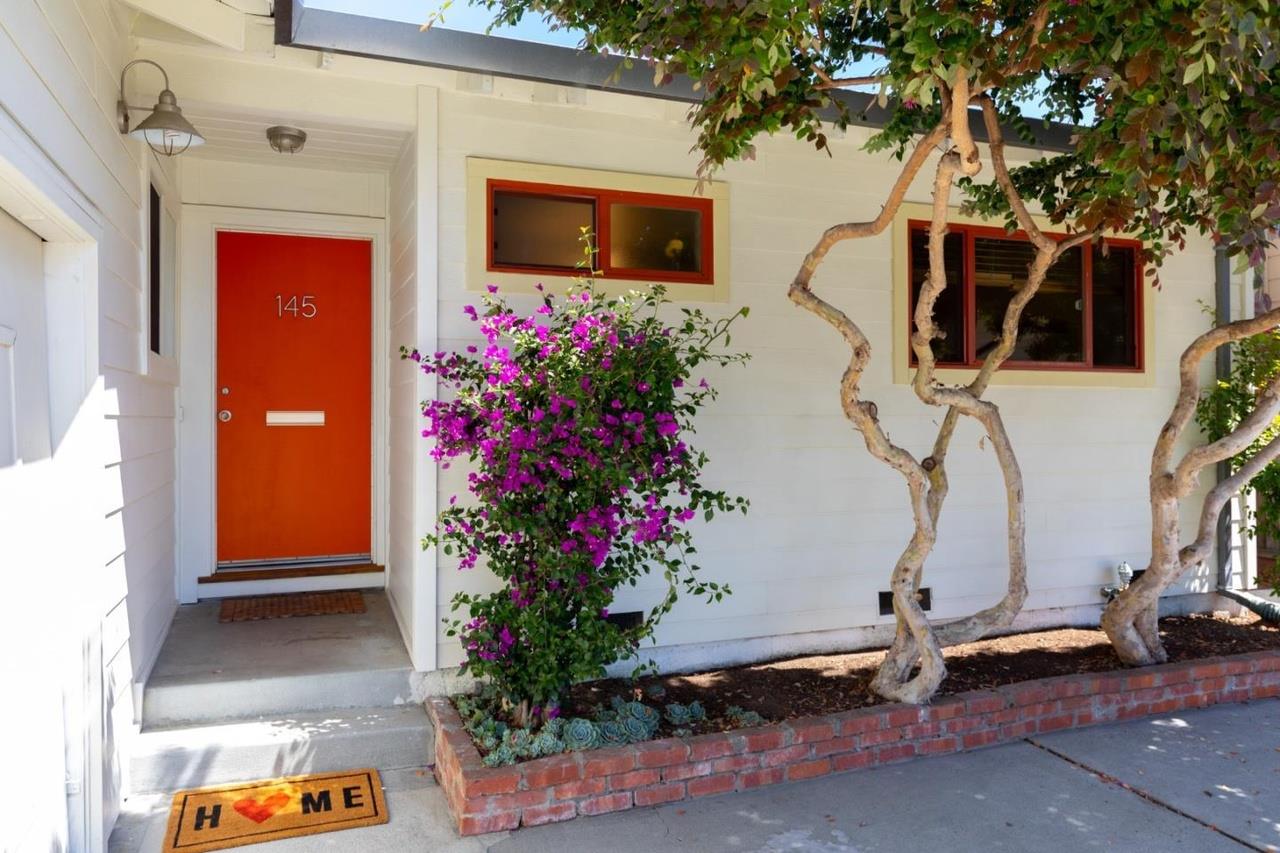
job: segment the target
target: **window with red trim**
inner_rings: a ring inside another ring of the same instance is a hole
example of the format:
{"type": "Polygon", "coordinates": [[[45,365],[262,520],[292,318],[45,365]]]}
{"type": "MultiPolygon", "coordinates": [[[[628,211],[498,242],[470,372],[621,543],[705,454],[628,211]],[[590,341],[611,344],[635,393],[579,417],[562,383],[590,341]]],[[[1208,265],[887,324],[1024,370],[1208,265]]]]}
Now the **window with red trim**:
{"type": "MultiPolygon", "coordinates": [[[[1132,371],[1142,369],[1142,274],[1137,242],[1107,239],[1100,244],[1074,248],[1061,256],[1023,312],[1016,348],[1007,366],[1040,369],[1132,371]]],[[[931,345],[941,367],[978,367],[999,341],[1004,314],[1009,301],[1024,285],[1035,251],[1024,235],[981,226],[950,225],[943,243],[947,285],[935,305],[935,324],[944,336],[931,345]]],[[[909,222],[909,272],[912,311],[929,267],[927,222],[909,222]]]]}
{"type": "Polygon", "coordinates": [[[562,275],[583,275],[584,252],[581,239],[584,232],[594,235],[595,253],[594,266],[607,278],[707,284],[714,283],[712,199],[489,179],[487,183],[487,267],[488,271],[562,275]]]}

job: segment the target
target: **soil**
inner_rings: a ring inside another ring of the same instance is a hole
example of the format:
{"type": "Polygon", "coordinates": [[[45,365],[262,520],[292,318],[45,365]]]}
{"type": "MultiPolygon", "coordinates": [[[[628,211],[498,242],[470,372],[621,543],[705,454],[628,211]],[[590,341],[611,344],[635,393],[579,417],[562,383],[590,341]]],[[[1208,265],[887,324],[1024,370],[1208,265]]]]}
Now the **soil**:
{"type": "MultiPolygon", "coordinates": [[[[884,702],[870,693],[869,684],[883,656],[883,650],[801,657],[693,674],[644,677],[637,681],[610,679],[575,685],[564,708],[566,715],[592,717],[595,704],[607,706],[612,695],[636,698],[661,708],[665,703],[700,701],[707,711],[707,720],[694,729],[697,733],[735,728],[726,711],[730,705],[757,712],[768,721],[838,712],[884,702]]],[[[997,637],[945,649],[947,674],[940,691],[941,696],[1047,677],[1124,668],[1102,630],[1066,628],[997,637]]],[[[1221,613],[1166,618],[1160,621],[1160,633],[1172,662],[1280,648],[1280,628],[1266,624],[1253,614],[1233,618],[1221,613]]],[[[665,721],[658,737],[672,733],[665,721]]]]}

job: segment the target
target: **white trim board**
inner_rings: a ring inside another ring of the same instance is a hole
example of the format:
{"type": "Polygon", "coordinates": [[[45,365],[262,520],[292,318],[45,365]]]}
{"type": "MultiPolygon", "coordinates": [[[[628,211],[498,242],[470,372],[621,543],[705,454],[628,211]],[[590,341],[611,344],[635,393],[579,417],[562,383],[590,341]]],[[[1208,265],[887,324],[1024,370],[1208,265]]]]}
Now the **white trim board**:
{"type": "MultiPolygon", "coordinates": [[[[439,347],[439,328],[438,324],[440,275],[439,172],[440,144],[439,93],[434,87],[418,87],[418,126],[416,138],[416,268],[417,302],[416,309],[417,345],[425,351],[434,353],[439,347]]],[[[438,668],[438,551],[418,548],[413,565],[415,580],[410,655],[417,671],[430,671],[438,668]]],[[[415,515],[427,525],[434,524],[438,508],[438,466],[421,447],[412,457],[413,470],[415,515]]],[[[435,399],[438,391],[436,376],[418,372],[417,377],[417,400],[435,399]]]]}
{"type": "Polygon", "coordinates": [[[383,589],[385,581],[385,571],[367,573],[259,580],[234,581],[197,584],[197,595],[200,600],[269,594],[357,589],[383,589]]]}
{"type": "MultiPolygon", "coordinates": [[[[183,366],[179,391],[178,482],[178,597],[183,604],[214,595],[210,588],[218,587],[218,596],[352,588],[343,576],[199,585],[198,579],[216,568],[216,439],[215,435],[216,303],[216,232],[226,230],[371,240],[372,246],[372,427],[371,555],[374,562],[385,565],[387,557],[388,385],[386,355],[388,346],[387,239],[384,220],[355,217],[186,204],[183,208],[179,290],[179,358],[183,366]],[[290,580],[313,580],[316,585],[299,587],[290,580]]],[[[386,583],[384,574],[378,576],[377,587],[386,583]]],[[[368,578],[357,585],[368,586],[368,578]]]]}

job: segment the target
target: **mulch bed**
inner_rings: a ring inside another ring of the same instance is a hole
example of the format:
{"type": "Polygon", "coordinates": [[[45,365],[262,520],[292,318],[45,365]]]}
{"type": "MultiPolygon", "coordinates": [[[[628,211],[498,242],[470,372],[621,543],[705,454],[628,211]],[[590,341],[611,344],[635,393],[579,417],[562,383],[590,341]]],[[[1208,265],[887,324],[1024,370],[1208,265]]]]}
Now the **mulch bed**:
{"type": "MultiPolygon", "coordinates": [[[[666,703],[700,701],[707,710],[707,720],[694,730],[699,733],[733,729],[725,710],[734,705],[756,712],[769,721],[832,713],[878,704],[885,701],[871,694],[869,684],[882,658],[883,650],[801,657],[694,674],[645,677],[637,682],[615,678],[575,685],[563,709],[569,715],[591,716],[594,704],[606,705],[612,695],[632,696],[659,707],[666,703]],[[661,699],[650,698],[656,684],[666,691],[661,699]]],[[[1042,678],[1086,672],[1103,672],[1123,668],[1104,633],[1097,629],[1066,628],[998,637],[945,649],[948,674],[939,694],[947,695],[1042,678]]],[[[1206,614],[1162,619],[1159,627],[1171,662],[1274,649],[1280,649],[1280,630],[1249,614],[1239,617],[1206,614]]],[[[665,722],[657,737],[671,734],[665,722]]]]}

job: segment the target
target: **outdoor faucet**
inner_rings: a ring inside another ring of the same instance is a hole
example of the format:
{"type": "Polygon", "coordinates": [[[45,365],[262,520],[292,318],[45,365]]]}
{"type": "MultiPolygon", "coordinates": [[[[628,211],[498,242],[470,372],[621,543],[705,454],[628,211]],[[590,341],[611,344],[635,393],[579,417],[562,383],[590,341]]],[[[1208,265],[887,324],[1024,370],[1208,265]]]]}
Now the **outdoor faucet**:
{"type": "Polygon", "coordinates": [[[1102,586],[1100,590],[1101,594],[1109,603],[1125,589],[1129,586],[1134,576],[1134,571],[1127,561],[1122,561],[1116,568],[1117,583],[1102,586]]]}

